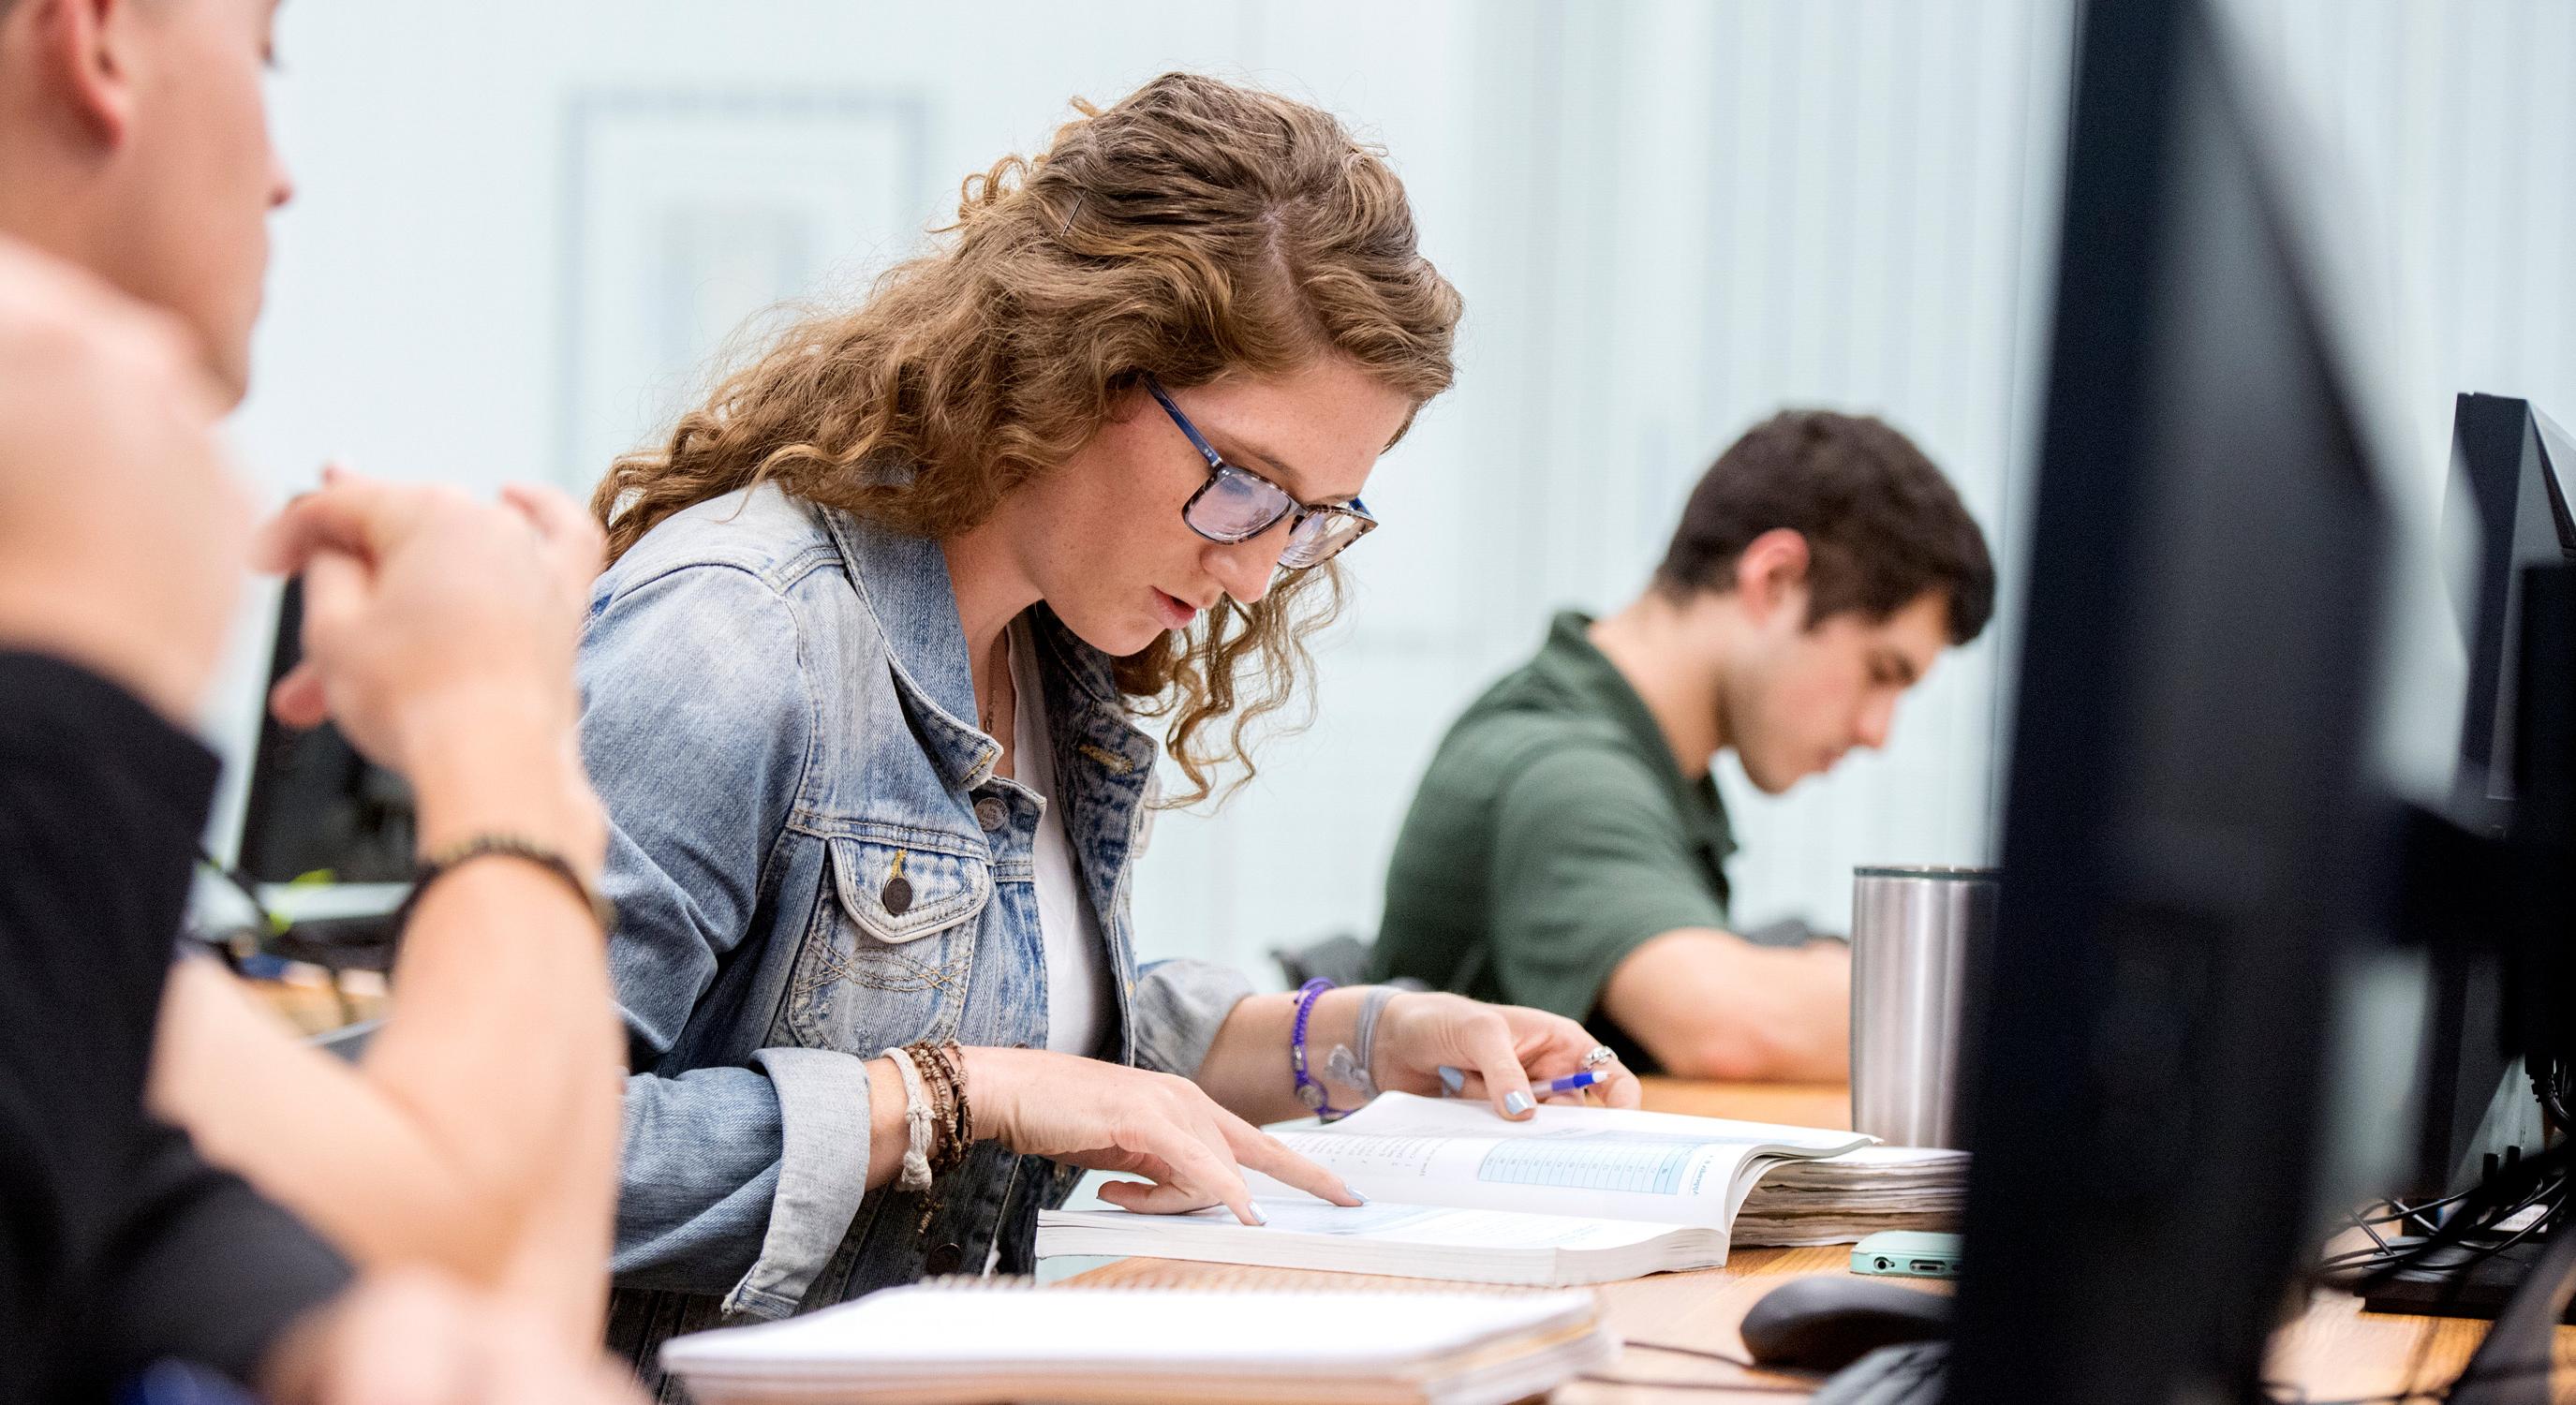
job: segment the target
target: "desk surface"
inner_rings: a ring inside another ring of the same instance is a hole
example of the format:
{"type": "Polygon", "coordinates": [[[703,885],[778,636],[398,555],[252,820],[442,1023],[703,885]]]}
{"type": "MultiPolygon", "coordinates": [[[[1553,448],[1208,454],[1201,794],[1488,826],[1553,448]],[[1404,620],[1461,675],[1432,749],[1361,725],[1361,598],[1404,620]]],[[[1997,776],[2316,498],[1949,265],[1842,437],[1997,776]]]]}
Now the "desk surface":
{"type": "MultiPolygon", "coordinates": [[[[2319,1290],[2300,1319],[2284,1328],[2276,1342],[2272,1379],[2304,1387],[2310,1399],[2323,1401],[2374,1395],[2402,1388],[2410,1360],[2422,1349],[2421,1382],[2445,1381],[2457,1372],[2486,1331],[2486,1322],[2367,1313],[2348,1294],[2319,1290]]],[[[1848,1246],[1741,1250],[1724,1269],[1657,1275],[1598,1288],[1608,1322],[1626,1340],[1741,1352],[1737,1325],[1752,1303],[1786,1277],[1846,1271],[1848,1246]]],[[[1819,1126],[1848,1126],[1848,1094],[1841,1086],[1712,1084],[1648,1078],[1646,1103],[1655,1110],[1819,1126]]],[[[1420,1288],[1422,1281],[1128,1258],[1069,1280],[1086,1285],[1189,1284],[1219,1280],[1241,1283],[1249,1273],[1283,1285],[1324,1286],[1366,1283],[1420,1288]]],[[[1609,1373],[1638,1381],[1799,1384],[1801,1379],[1766,1375],[1670,1353],[1631,1349],[1609,1373]]],[[[1566,1405],[1667,1405],[1684,1394],[1642,1386],[1576,1383],[1555,1397],[1566,1405]]],[[[2561,1328],[2557,1351],[2562,1362],[2576,1363],[2576,1328],[2561,1328]]],[[[2576,1383],[2560,1381],[2555,1398],[2576,1402],[2576,1383]]]]}

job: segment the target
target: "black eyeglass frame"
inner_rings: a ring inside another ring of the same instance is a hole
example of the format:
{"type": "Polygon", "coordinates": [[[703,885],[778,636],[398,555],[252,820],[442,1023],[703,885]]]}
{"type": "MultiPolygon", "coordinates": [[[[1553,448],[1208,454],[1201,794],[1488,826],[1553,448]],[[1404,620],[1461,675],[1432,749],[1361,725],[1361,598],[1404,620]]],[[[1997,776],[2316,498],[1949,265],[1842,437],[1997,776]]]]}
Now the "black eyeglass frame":
{"type": "Polygon", "coordinates": [[[1143,385],[1209,465],[1210,477],[1183,505],[1182,516],[1194,532],[1211,541],[1229,545],[1251,540],[1293,517],[1290,542],[1280,558],[1281,569],[1303,570],[1330,560],[1379,525],[1357,497],[1346,504],[1311,505],[1302,502],[1272,479],[1223,459],[1150,372],[1142,376],[1143,385]],[[1196,511],[1203,498],[1230,474],[1250,481],[1275,499],[1279,507],[1258,526],[1234,535],[1211,530],[1197,520],[1196,511]],[[1355,529],[1318,556],[1300,560],[1298,535],[1309,520],[1338,518],[1357,524],[1355,529]]]}

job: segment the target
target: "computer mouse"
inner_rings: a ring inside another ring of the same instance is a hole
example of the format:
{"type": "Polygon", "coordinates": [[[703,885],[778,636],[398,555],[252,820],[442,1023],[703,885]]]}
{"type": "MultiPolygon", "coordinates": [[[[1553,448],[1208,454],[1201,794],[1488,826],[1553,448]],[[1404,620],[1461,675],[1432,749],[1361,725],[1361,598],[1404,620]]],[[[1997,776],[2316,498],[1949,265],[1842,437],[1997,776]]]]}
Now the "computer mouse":
{"type": "Polygon", "coordinates": [[[1947,1334],[1953,1301],[1947,1296],[1889,1283],[1835,1275],[1796,1278],[1767,1293],[1744,1317],[1739,1332],[1754,1361],[1765,1366],[1834,1371],[1881,1347],[1927,1340],[1947,1334]]]}

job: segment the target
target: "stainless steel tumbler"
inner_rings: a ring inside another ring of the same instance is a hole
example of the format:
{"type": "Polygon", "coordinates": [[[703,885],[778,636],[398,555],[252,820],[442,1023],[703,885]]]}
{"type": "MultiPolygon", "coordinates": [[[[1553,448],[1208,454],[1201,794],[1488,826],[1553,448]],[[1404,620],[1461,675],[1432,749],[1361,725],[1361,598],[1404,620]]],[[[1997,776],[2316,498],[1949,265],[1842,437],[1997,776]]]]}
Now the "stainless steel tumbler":
{"type": "Polygon", "coordinates": [[[1961,1050],[1963,1000],[1973,952],[1991,942],[2000,896],[2000,870],[1985,868],[1885,866],[1855,869],[1852,930],[1851,1088],[1854,1129],[1902,1146],[1951,1147],[1957,1142],[1956,1097],[1961,1050]]]}

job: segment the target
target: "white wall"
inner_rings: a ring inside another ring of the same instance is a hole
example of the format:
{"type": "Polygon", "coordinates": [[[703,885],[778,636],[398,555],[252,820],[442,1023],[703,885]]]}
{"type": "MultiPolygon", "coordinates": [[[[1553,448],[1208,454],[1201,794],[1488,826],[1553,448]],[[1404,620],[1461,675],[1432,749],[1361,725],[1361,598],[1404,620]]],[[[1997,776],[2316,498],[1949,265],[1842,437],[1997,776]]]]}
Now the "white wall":
{"type": "MultiPolygon", "coordinates": [[[[2021,531],[2047,292],[2070,17],[2061,0],[1904,0],[1356,3],[856,4],[833,0],[552,0],[542,7],[463,0],[435,7],[287,6],[277,124],[303,192],[282,217],[257,389],[237,424],[243,454],[281,491],[336,454],[383,474],[481,484],[535,477],[587,489],[615,444],[642,437],[736,315],[777,295],[843,293],[947,210],[960,176],[1041,143],[1075,93],[1107,101],[1165,67],[1209,69],[1321,101],[1388,145],[1413,194],[1429,251],[1467,295],[1459,386],[1384,465],[1368,496],[1388,525],[1353,555],[1354,609],[1326,643],[1318,725],[1263,752],[1263,778],[1217,816],[1165,815],[1136,892],[1145,949],[1257,963],[1268,946],[1375,923],[1384,858],[1413,782],[1450,714],[1533,646],[1552,607],[1613,607],[1642,583],[1690,481],[1736,431],[1786,402],[1879,412],[1925,445],[2003,547],[2021,531]]],[[[2568,281],[2576,125],[2562,74],[2574,9],[2544,0],[2242,0],[2250,29],[2356,193],[2357,233],[2376,245],[2430,502],[2456,388],[2526,392],[2576,418],[2576,291],[2568,281]]],[[[1738,916],[1843,922],[1854,863],[1984,859],[1994,819],[1998,656],[2015,623],[2009,578],[2003,618],[1902,707],[1894,746],[1774,800],[1725,775],[1738,826],[1738,916]]],[[[240,756],[254,671],[248,646],[219,731],[240,756]]]]}
{"type": "Polygon", "coordinates": [[[2429,505],[2439,493],[2448,457],[2452,396],[2468,389],[2531,398],[2560,423],[2576,417],[2576,85],[2576,6],[2549,0],[2231,0],[2242,31],[2305,124],[2304,135],[2346,190],[2353,227],[2348,232],[2383,294],[2384,355],[2410,415],[2412,462],[2429,505]]]}

